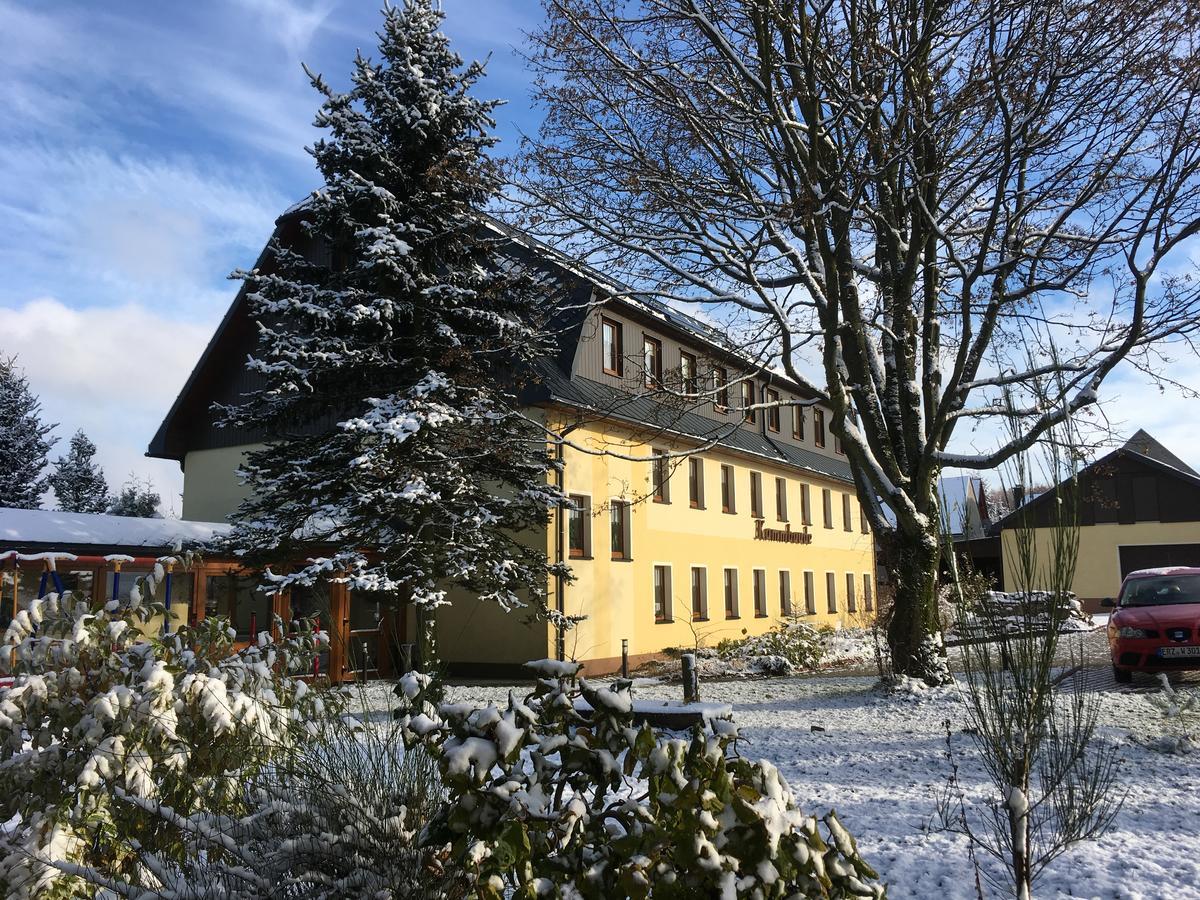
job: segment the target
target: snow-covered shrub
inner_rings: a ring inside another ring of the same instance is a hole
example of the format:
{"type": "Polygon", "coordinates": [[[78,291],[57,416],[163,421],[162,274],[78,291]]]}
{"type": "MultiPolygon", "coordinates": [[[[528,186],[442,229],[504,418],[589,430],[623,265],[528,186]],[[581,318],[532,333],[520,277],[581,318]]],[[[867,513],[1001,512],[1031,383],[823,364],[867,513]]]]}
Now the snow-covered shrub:
{"type": "Polygon", "coordinates": [[[546,670],[532,692],[520,700],[511,692],[506,707],[425,703],[420,676],[409,679],[410,711],[401,719],[410,746],[426,748],[437,759],[449,802],[426,831],[428,847],[450,846],[449,859],[464,870],[473,896],[495,900],[507,896],[559,898],[732,897],[881,897],[884,893],[874,872],[858,854],[854,840],[830,811],[820,822],[800,810],[788,785],[771,762],[749,760],[735,753],[736,730],[731,723],[713,721],[711,734],[697,727],[688,738],[657,735],[649,726],[635,727],[629,681],[602,687],[580,680],[576,690],[563,672],[546,670]],[[596,712],[586,719],[574,706],[581,695],[596,712]]]}
{"type": "Polygon", "coordinates": [[[1168,675],[1164,672],[1158,675],[1161,691],[1147,696],[1147,700],[1161,713],[1166,727],[1164,733],[1149,740],[1147,744],[1151,749],[1171,754],[1186,754],[1200,749],[1200,731],[1196,727],[1200,722],[1200,691],[1178,692],[1171,685],[1168,675]]]}
{"type": "Polygon", "coordinates": [[[762,674],[777,675],[787,675],[795,672],[815,669],[821,661],[824,651],[821,633],[807,624],[795,622],[781,622],[773,629],[761,635],[754,635],[739,639],[722,640],[717,647],[719,656],[724,660],[743,659],[762,674]]]}
{"type": "Polygon", "coordinates": [[[15,675],[12,686],[0,691],[0,820],[14,822],[0,840],[0,881],[7,896],[75,896],[65,869],[122,877],[138,868],[141,853],[172,855],[184,845],[178,828],[145,808],[164,804],[181,817],[202,809],[216,816],[246,810],[245,780],[287,744],[297,726],[317,720],[323,711],[323,698],[284,673],[293,667],[304,668],[326,637],[307,631],[278,644],[264,632],[251,647],[235,651],[229,622],[213,618],[164,636],[145,636],[149,622],[165,610],[151,599],[163,570],[158,565],[152,574],[134,584],[128,597],[102,602],[67,593],[37,599],[17,614],[6,633],[0,660],[15,675]]]}

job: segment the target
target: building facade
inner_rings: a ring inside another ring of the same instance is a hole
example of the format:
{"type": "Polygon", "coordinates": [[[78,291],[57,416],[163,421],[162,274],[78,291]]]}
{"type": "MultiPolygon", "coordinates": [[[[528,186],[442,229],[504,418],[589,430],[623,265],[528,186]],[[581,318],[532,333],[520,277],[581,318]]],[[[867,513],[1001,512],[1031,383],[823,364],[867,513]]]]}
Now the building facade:
{"type": "MultiPolygon", "coordinates": [[[[561,434],[562,486],[573,507],[557,514],[545,534],[529,535],[553,558],[570,562],[573,581],[550,585],[549,604],[578,623],[564,635],[522,611],[506,612],[459,592],[438,612],[440,654],[456,670],[499,674],[534,658],[563,656],[584,662],[590,671],[614,671],[624,649],[634,663],[670,648],[765,632],[787,617],[837,625],[862,620],[875,609],[874,542],[825,404],[795,383],[754,365],[711,328],[654,300],[614,286],[610,281],[518,233],[488,222],[516,262],[536,268],[555,308],[559,353],[545,362],[521,401],[556,434],[561,434]]],[[[184,517],[219,521],[233,513],[245,490],[234,474],[246,452],[272,439],[270,435],[211,428],[207,409],[253,387],[253,375],[242,367],[255,333],[243,294],[239,294],[151,445],[150,455],[179,460],[184,472],[184,517]]],[[[387,603],[361,603],[350,595],[346,632],[366,633],[370,617],[388,619],[387,603]]],[[[377,629],[400,642],[412,633],[411,611],[377,629]]],[[[277,225],[278,240],[302,241],[286,216],[277,225]]]]}
{"type": "Polygon", "coordinates": [[[979,556],[985,565],[997,562],[988,557],[998,553],[1003,590],[1019,590],[1018,530],[1032,526],[1034,551],[1042,569],[1052,557],[1055,512],[1061,498],[1066,504],[1076,503],[1079,526],[1078,554],[1072,589],[1090,612],[1100,611],[1102,599],[1117,596],[1122,579],[1133,570],[1171,566],[1200,566],[1200,475],[1141,429],[1125,445],[1079,471],[1076,502],[1069,498],[1060,484],[1030,500],[994,525],[992,541],[968,541],[957,545],[970,555],[979,556]]]}

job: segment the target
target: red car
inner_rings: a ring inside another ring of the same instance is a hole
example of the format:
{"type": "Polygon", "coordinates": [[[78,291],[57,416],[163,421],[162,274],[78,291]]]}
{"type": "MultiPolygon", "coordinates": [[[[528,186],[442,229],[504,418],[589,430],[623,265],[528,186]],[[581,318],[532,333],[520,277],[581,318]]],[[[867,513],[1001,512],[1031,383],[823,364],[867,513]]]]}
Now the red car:
{"type": "Polygon", "coordinates": [[[1134,671],[1152,672],[1200,668],[1200,568],[1175,567],[1134,571],[1125,577],[1118,599],[1106,599],[1103,605],[1116,607],[1109,620],[1107,631],[1115,679],[1122,683],[1130,683],[1134,671]]]}

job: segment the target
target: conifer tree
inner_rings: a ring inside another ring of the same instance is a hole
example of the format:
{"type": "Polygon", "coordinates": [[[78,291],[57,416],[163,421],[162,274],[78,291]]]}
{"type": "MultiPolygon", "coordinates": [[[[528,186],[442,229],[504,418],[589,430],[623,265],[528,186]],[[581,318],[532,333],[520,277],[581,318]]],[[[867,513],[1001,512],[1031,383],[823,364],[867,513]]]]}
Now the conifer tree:
{"type": "Polygon", "coordinates": [[[478,100],[469,93],[484,72],[479,62],[464,66],[438,29],[443,16],[429,0],[409,0],[385,9],[377,62],[357,56],[349,92],[339,93],[310,71],[312,83],[325,99],[315,123],[329,132],[310,149],[324,181],[298,212],[308,238],[328,249],[332,265],[319,265],[276,241],[268,268],[245,273],[261,339],[249,366],[264,383],[241,404],[224,410],[224,425],[262,428],[275,437],[266,449],[249,454],[241,474],[253,491],[236,513],[234,538],[249,559],[274,562],[311,559],[287,579],[305,583],[334,573],[356,590],[380,591],[398,603],[414,603],[423,622],[423,655],[429,660],[433,630],[429,613],[454,585],[508,609],[528,603],[543,611],[548,575],[558,572],[526,529],[543,529],[560,496],[547,482],[552,464],[544,437],[515,410],[515,395],[530,362],[550,349],[539,319],[538,296],[527,278],[503,263],[480,226],[479,214],[501,187],[497,165],[487,157],[495,101],[478,100]],[[314,545],[330,549],[312,560],[314,545]]]}
{"type": "Polygon", "coordinates": [[[103,471],[94,461],[96,447],[82,430],[78,430],[70,441],[68,452],[57,460],[54,471],[47,479],[56,497],[59,509],[70,512],[93,513],[105,513],[110,503],[108,487],[103,471]]]}
{"type": "Polygon", "coordinates": [[[41,403],[31,391],[26,377],[17,370],[15,358],[0,359],[0,507],[37,509],[48,482],[43,473],[47,464],[47,456],[56,439],[47,437],[56,425],[41,423],[41,403]]]}
{"type": "Polygon", "coordinates": [[[110,499],[107,511],[110,515],[141,518],[161,518],[158,508],[161,498],[150,479],[139,480],[135,474],[131,473],[129,480],[123,484],[118,495],[110,499]]]}

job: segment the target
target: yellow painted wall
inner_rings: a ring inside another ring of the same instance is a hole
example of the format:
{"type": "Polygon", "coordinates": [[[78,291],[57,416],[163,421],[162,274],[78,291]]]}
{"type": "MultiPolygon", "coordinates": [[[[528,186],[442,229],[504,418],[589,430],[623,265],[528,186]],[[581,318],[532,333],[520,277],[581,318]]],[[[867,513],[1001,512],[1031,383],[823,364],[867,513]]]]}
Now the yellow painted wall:
{"type": "MultiPolygon", "coordinates": [[[[863,574],[874,576],[873,536],[861,533],[857,497],[852,497],[852,531],[844,531],[841,495],[854,487],[801,470],[722,450],[702,452],[705,509],[690,507],[687,458],[678,459],[670,477],[670,503],[652,501],[651,464],[567,449],[565,456],[565,492],[590,497],[592,558],[570,561],[577,580],[565,589],[566,613],[589,616],[566,640],[567,656],[584,661],[619,658],[622,638],[628,639],[630,656],[661,652],[664,648],[693,645],[696,639],[691,626],[691,567],[704,565],[707,571],[709,621],[694,625],[705,647],[724,639],[766,632],[780,622],[779,571],[790,570],[793,608],[804,611],[804,570],[814,571],[817,614],[805,618],[813,624],[859,621],[864,611],[863,574]],[[775,476],[784,476],[788,483],[788,516],[793,530],[801,530],[800,483],[810,484],[813,543],[806,545],[754,540],[755,522],[750,513],[750,471],[762,472],[764,526],[783,529],[776,518],[775,476]],[[611,559],[609,499],[632,499],[631,561],[611,559]],[[655,622],[653,583],[655,565],[671,566],[673,623],[655,622]],[[724,616],[723,569],[738,569],[740,617],[731,621],[724,616]],[[730,515],[721,510],[721,463],[734,468],[736,512],[730,515]],[[752,569],[766,569],[767,617],[759,618],[754,614],[752,569]],[[839,613],[827,613],[826,572],[835,572],[839,613]],[[833,490],[833,529],[823,527],[822,487],[833,490]],[[846,573],[855,575],[858,614],[848,612],[846,573]]],[[[653,448],[683,450],[660,441],[644,446],[620,429],[594,426],[573,432],[571,442],[581,447],[625,448],[628,456],[647,457],[653,448]]]]}
{"type": "MultiPolygon", "coordinates": [[[[704,510],[689,505],[687,458],[672,461],[669,504],[651,500],[651,463],[565,449],[565,492],[590,496],[592,559],[570,561],[576,580],[564,590],[564,612],[588,618],[566,636],[566,656],[580,660],[614,660],[620,657],[622,638],[629,640],[629,655],[636,657],[697,642],[691,626],[691,566],[707,568],[709,620],[694,626],[703,646],[714,646],[722,639],[767,632],[780,622],[779,572],[790,571],[793,609],[805,612],[804,571],[814,572],[816,615],[804,617],[813,624],[852,624],[865,618],[864,574],[872,575],[872,594],[876,594],[873,535],[861,533],[858,502],[850,485],[767,460],[723,450],[704,451],[704,510]],[[810,486],[813,543],[806,545],[756,540],[750,501],[750,471],[762,473],[764,527],[783,529],[776,516],[775,477],[785,477],[788,485],[788,520],[795,531],[801,530],[801,482],[810,486]],[[611,559],[609,500],[631,500],[631,561],[611,559]],[[655,622],[653,590],[654,565],[671,566],[673,622],[664,624],[655,622]],[[727,619],[724,612],[723,569],[738,569],[739,618],[727,619]],[[720,465],[734,467],[736,512],[728,515],[721,510],[720,465]],[[757,617],[754,610],[753,569],[766,570],[767,617],[757,617]],[[827,613],[826,572],[834,572],[839,612],[827,613]],[[822,488],[832,490],[833,529],[823,527],[822,488]],[[854,574],[857,612],[850,611],[846,593],[846,573],[854,574]],[[851,531],[845,531],[841,495],[851,492],[851,531]]],[[[530,622],[528,610],[507,612],[455,590],[438,613],[441,654],[448,663],[513,664],[555,654],[555,632],[544,622],[530,622]]],[[[248,447],[189,452],[185,468],[184,517],[219,521],[234,510],[244,491],[233,474],[248,447]]],[[[626,427],[580,426],[570,436],[572,443],[646,458],[654,448],[682,451],[689,448],[660,441],[642,445],[626,427]]],[[[553,559],[556,522],[542,535],[533,536],[553,559]]],[[[550,604],[558,602],[551,585],[550,604]]]]}
{"type": "MultiPolygon", "coordinates": [[[[1107,523],[1080,527],[1078,559],[1072,591],[1084,601],[1116,596],[1121,583],[1120,546],[1200,543],[1200,522],[1170,523],[1142,522],[1134,524],[1107,523]]],[[[1005,529],[1001,535],[1004,566],[1005,590],[1019,589],[1016,577],[1017,565],[1016,529],[1005,529]]],[[[1035,546],[1040,570],[1050,558],[1052,545],[1052,528],[1037,528],[1035,532],[1035,546]]]]}
{"type": "Polygon", "coordinates": [[[196,521],[223,522],[249,493],[247,488],[239,482],[235,474],[247,454],[266,445],[257,444],[214,449],[193,451],[186,454],[184,461],[183,519],[196,521]]]}

